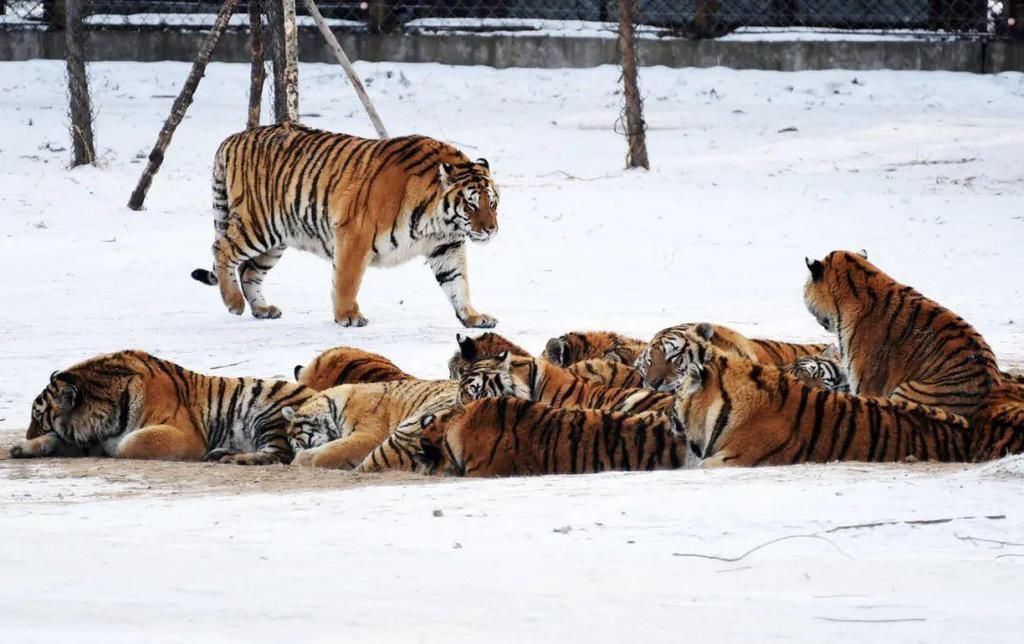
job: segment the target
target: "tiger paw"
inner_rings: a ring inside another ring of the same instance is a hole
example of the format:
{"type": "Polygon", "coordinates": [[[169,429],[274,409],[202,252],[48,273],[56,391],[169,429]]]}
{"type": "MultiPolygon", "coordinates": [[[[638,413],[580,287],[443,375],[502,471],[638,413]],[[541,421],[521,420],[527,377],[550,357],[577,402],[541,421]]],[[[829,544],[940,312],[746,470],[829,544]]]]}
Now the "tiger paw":
{"type": "Polygon", "coordinates": [[[474,313],[464,317],[460,316],[460,320],[463,325],[468,328],[492,328],[496,326],[499,321],[495,318],[486,314],[474,313]]]}
{"type": "Polygon", "coordinates": [[[209,451],[204,455],[203,460],[205,462],[224,462],[223,459],[238,453],[226,448],[218,448],[209,451]]]}
{"type": "Polygon", "coordinates": [[[245,309],[245,300],[241,293],[236,294],[238,295],[230,295],[224,298],[225,304],[229,312],[235,315],[242,315],[245,309]]]}
{"type": "Polygon", "coordinates": [[[367,318],[363,316],[357,311],[335,316],[335,323],[344,327],[360,327],[365,326],[368,322],[367,318]]]}
{"type": "Polygon", "coordinates": [[[10,458],[30,458],[32,455],[26,451],[22,445],[15,445],[9,449],[9,454],[10,458]]]}
{"type": "Polygon", "coordinates": [[[278,307],[271,305],[260,307],[252,307],[252,314],[255,318],[262,319],[276,319],[281,317],[281,312],[278,307]]]}
{"type": "Polygon", "coordinates": [[[316,449],[306,449],[298,452],[294,457],[291,465],[311,467],[313,466],[313,460],[316,453],[316,449]]]}

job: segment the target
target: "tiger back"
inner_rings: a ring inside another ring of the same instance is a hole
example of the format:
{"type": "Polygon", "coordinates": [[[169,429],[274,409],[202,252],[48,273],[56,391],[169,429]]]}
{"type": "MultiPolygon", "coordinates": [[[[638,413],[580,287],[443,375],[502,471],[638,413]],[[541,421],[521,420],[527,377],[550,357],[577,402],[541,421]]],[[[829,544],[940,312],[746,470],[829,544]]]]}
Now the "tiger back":
{"type": "Polygon", "coordinates": [[[676,428],[684,433],[694,452],[701,456],[704,467],[776,465],[816,462],[848,461],[891,462],[907,460],[965,461],[968,456],[968,420],[938,409],[901,401],[842,393],[811,387],[778,369],[719,353],[703,364],[691,364],[678,389],[675,411],[676,428]]]}
{"type": "Polygon", "coordinates": [[[806,260],[810,273],[804,289],[806,307],[825,329],[837,335],[842,365],[849,378],[851,392],[865,396],[878,396],[936,407],[970,419],[1001,378],[993,352],[980,334],[959,316],[913,289],[894,280],[858,254],[835,250],[823,260],[806,260]]]}
{"type": "Polygon", "coordinates": [[[682,467],[686,458],[686,444],[672,433],[670,418],[658,413],[628,414],[590,410],[555,408],[539,402],[510,398],[486,398],[435,416],[424,416],[420,450],[416,457],[426,472],[471,477],[516,476],[672,469],[682,467]]]}
{"type": "Polygon", "coordinates": [[[341,346],[324,351],[306,366],[296,365],[294,372],[296,381],[318,391],[322,391],[342,384],[384,382],[413,379],[414,377],[402,370],[390,360],[378,354],[351,347],[341,346]]]}
{"type": "Polygon", "coordinates": [[[557,366],[566,367],[585,360],[597,358],[621,362],[625,364],[632,365],[647,343],[642,340],[607,331],[583,331],[579,332],[571,332],[549,340],[541,357],[557,366]]]}
{"type": "Polygon", "coordinates": [[[120,458],[199,461],[204,460],[257,465],[290,462],[292,455],[286,436],[281,410],[290,405],[300,405],[316,392],[300,384],[250,378],[230,378],[200,374],[141,351],[121,351],[92,358],[53,374],[48,385],[33,402],[32,414],[35,437],[11,448],[12,458],[65,455],[67,445],[82,449],[82,454],[97,453],[120,458]]]}

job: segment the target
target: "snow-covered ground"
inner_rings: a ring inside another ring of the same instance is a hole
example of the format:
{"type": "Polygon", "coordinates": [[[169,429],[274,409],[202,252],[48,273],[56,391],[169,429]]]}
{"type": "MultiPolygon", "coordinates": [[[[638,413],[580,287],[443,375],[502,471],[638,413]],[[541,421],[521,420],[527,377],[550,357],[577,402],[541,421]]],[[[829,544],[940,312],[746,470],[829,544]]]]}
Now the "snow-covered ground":
{"type": "MultiPolygon", "coordinates": [[[[823,467],[428,484],[418,480],[322,479],[314,487],[261,491],[251,470],[238,469],[239,486],[166,490],[135,465],[127,478],[111,480],[112,462],[67,475],[68,464],[0,462],[0,633],[5,641],[261,641],[308,640],[682,641],[1016,641],[1021,631],[1023,548],[983,540],[1024,543],[1024,516],[1018,511],[1024,463],[1019,457],[984,466],[823,467]],[[815,535],[772,544],[734,563],[673,555],[686,552],[736,557],[760,544],[786,535],[815,535]],[[977,516],[941,524],[905,522],[977,516]],[[897,522],[828,532],[842,525],[897,522]]],[[[803,259],[837,248],[867,249],[878,266],[958,311],[988,338],[1004,366],[1024,365],[1024,163],[1024,76],[839,71],[794,73],[643,69],[641,79],[648,115],[651,172],[622,172],[625,143],[612,129],[619,110],[615,70],[522,70],[358,63],[391,133],[429,133],[488,159],[503,189],[498,237],[469,251],[475,305],[502,320],[498,330],[538,352],[546,338],[571,329],[607,328],[644,337],[678,321],[709,319],[751,334],[803,340],[824,338],[802,305],[803,259]]],[[[285,316],[270,322],[228,315],[214,290],[189,279],[191,269],[211,263],[210,162],[218,141],[244,124],[248,67],[212,64],[140,214],[124,206],[188,66],[180,63],[92,65],[101,167],[69,171],[62,64],[54,62],[0,63],[0,444],[10,445],[27,425],[30,402],[52,371],[99,352],[137,346],[205,372],[283,377],[328,346],[353,344],[383,353],[414,374],[442,377],[459,325],[426,266],[369,271],[359,300],[371,326],[341,330],[331,323],[328,264],[293,251],[274,270],[264,290],[285,316]]],[[[306,124],[361,134],[373,132],[336,66],[302,65],[302,115],[306,124]]],[[[205,473],[214,465],[182,465],[177,472],[205,473]]]]}

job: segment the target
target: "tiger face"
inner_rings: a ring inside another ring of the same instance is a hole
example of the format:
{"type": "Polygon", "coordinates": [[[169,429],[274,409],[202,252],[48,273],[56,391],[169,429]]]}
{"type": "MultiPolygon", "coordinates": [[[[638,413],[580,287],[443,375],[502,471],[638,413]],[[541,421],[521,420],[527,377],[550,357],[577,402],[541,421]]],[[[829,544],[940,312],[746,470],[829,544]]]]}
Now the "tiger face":
{"type": "Polygon", "coordinates": [[[499,193],[491,175],[488,162],[482,158],[472,162],[453,164],[442,163],[440,170],[440,180],[444,188],[443,203],[446,220],[460,232],[476,242],[485,242],[490,240],[498,231],[497,213],[499,198],[499,193]]]}
{"type": "Polygon", "coordinates": [[[462,375],[459,382],[458,403],[464,405],[472,401],[487,397],[505,397],[530,398],[529,388],[511,373],[511,355],[506,351],[495,357],[481,358],[466,364],[462,370],[462,375]]]}
{"type": "Polygon", "coordinates": [[[51,432],[55,432],[59,435],[69,439],[73,438],[69,416],[81,400],[80,391],[73,377],[59,372],[54,372],[50,378],[50,383],[33,401],[30,426],[27,437],[30,439],[51,432]]]}
{"type": "Polygon", "coordinates": [[[288,422],[287,435],[290,446],[295,453],[304,450],[319,447],[339,438],[341,434],[339,424],[332,411],[331,400],[325,396],[317,396],[296,410],[291,407],[282,408],[282,413],[288,422]]]}
{"type": "Polygon", "coordinates": [[[857,302],[859,294],[867,288],[867,281],[879,273],[867,260],[867,252],[862,250],[858,253],[843,251],[834,251],[822,260],[804,259],[810,273],[804,287],[804,299],[806,307],[824,329],[831,333],[837,333],[840,316],[839,301],[857,302]],[[853,297],[841,297],[846,294],[853,297]]]}
{"type": "Polygon", "coordinates": [[[806,356],[798,359],[793,363],[787,366],[783,370],[788,373],[795,376],[806,384],[833,391],[846,392],[850,390],[849,382],[844,373],[837,363],[821,356],[806,356]]]}
{"type": "Polygon", "coordinates": [[[696,325],[683,325],[668,328],[656,334],[647,347],[636,360],[635,367],[640,373],[645,387],[661,392],[673,392],[678,388],[688,366],[693,363],[702,364],[707,358],[711,349],[702,333],[702,327],[711,327],[703,323],[696,325]]]}

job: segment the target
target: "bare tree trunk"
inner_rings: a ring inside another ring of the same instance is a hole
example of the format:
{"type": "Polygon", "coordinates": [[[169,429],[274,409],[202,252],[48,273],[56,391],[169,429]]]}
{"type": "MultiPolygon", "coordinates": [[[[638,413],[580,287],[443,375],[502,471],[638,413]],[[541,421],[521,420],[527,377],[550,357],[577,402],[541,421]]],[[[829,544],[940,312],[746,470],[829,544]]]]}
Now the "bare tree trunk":
{"type": "Polygon", "coordinates": [[[626,161],[627,168],[641,167],[649,170],[649,163],[646,146],[645,135],[646,126],[642,114],[642,101],[638,86],[636,39],[633,18],[634,0],[619,0],[619,45],[621,57],[626,132],[629,148],[626,161]]]}
{"type": "Polygon", "coordinates": [[[262,38],[262,21],[259,0],[248,0],[251,60],[251,78],[247,122],[247,129],[258,127],[260,123],[262,94],[265,78],[264,58],[262,38]]]}
{"type": "Polygon", "coordinates": [[[364,107],[379,137],[387,138],[388,134],[361,81],[355,71],[349,58],[334,35],[331,31],[313,0],[304,0],[307,9],[341,65],[364,107]]]}
{"type": "Polygon", "coordinates": [[[369,0],[365,3],[367,7],[367,24],[369,32],[373,34],[378,34],[387,33],[393,30],[397,25],[393,9],[389,0],[369,0]]]}
{"type": "Polygon", "coordinates": [[[694,35],[700,38],[705,38],[712,37],[718,32],[718,18],[719,4],[718,0],[695,0],[694,11],[694,35]]]}
{"type": "Polygon", "coordinates": [[[298,119],[298,71],[297,48],[298,50],[295,0],[283,0],[284,52],[284,77],[287,120],[295,123],[298,119]]]}
{"type": "Polygon", "coordinates": [[[168,118],[165,122],[154,147],[150,154],[148,163],[128,203],[128,207],[134,210],[141,209],[153,177],[161,166],[165,152],[177,127],[180,123],[193,99],[194,93],[204,73],[213,51],[225,29],[234,9],[237,0],[225,0],[209,33],[203,43],[185,83],[173,104],[168,118]]]}
{"type": "Polygon", "coordinates": [[[69,83],[70,112],[71,122],[70,128],[72,141],[73,154],[72,167],[95,163],[95,148],[93,130],[93,115],[89,93],[84,46],[83,5],[86,0],[66,0],[66,21],[65,25],[67,74],[69,83]]]}
{"type": "Polygon", "coordinates": [[[273,95],[274,117],[275,122],[280,123],[288,120],[287,109],[285,71],[286,66],[285,54],[284,20],[282,8],[282,0],[260,0],[267,16],[269,35],[269,41],[273,71],[273,95]]]}

